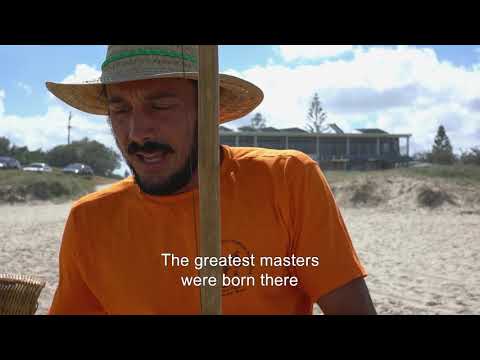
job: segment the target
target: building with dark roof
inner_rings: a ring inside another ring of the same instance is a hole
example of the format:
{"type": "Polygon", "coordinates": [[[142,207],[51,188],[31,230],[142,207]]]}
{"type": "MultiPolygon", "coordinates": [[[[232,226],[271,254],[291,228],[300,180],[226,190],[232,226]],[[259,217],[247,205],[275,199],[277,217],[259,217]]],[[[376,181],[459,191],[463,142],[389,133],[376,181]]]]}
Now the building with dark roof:
{"type": "Polygon", "coordinates": [[[226,145],[244,147],[259,147],[275,149],[292,149],[302,151],[321,164],[323,169],[356,169],[379,168],[390,168],[409,161],[409,146],[410,134],[390,134],[380,129],[359,129],[357,133],[344,133],[336,124],[330,124],[331,133],[309,133],[302,129],[296,128],[283,129],[267,128],[257,131],[244,126],[241,131],[220,131],[220,142],[226,145]],[[400,140],[404,140],[406,145],[400,148],[400,140]]]}

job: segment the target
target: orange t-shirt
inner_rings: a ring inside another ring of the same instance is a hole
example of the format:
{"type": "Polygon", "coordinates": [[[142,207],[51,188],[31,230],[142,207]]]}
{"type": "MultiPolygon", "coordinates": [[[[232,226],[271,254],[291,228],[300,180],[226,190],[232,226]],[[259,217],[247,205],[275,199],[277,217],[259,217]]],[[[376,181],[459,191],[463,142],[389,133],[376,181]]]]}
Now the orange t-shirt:
{"type": "MultiPolygon", "coordinates": [[[[223,287],[222,314],[311,314],[313,305],[320,297],[366,274],[356,254],[344,222],[325,178],[317,163],[301,152],[290,150],[275,150],[255,148],[238,148],[223,146],[224,158],[221,167],[221,234],[223,255],[244,258],[253,256],[254,261],[244,265],[223,267],[227,276],[250,277],[253,281],[223,287]],[[312,259],[308,266],[290,262],[289,266],[261,266],[260,259],[266,257],[278,259],[292,256],[318,258],[317,267],[312,259]],[[297,277],[298,285],[274,286],[261,282],[262,273],[274,277],[297,277]]],[[[77,201],[72,208],[64,231],[60,254],[60,279],[49,314],[200,314],[200,288],[195,286],[183,286],[181,277],[198,275],[194,260],[198,254],[198,190],[177,195],[157,197],[142,193],[131,177],[104,190],[86,196],[77,201]],[[189,266],[165,266],[166,252],[189,259],[189,266]]]]}

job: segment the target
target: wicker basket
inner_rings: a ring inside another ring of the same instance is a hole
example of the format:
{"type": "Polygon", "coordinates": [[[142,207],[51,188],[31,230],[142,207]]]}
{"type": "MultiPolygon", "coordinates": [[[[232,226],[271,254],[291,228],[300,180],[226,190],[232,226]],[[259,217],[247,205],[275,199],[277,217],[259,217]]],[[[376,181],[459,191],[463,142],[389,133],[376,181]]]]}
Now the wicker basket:
{"type": "Polygon", "coordinates": [[[0,274],[0,315],[34,315],[38,307],[38,299],[42,290],[46,283],[28,276],[8,274],[0,274]]]}

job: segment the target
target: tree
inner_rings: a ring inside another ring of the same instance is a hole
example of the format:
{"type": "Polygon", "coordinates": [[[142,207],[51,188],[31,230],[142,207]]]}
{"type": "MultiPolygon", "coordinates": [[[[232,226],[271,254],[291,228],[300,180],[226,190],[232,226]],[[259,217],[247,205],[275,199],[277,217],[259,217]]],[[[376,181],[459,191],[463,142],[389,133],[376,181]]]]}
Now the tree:
{"type": "Polygon", "coordinates": [[[328,125],[324,124],[327,117],[326,113],[323,109],[317,93],[315,93],[310,104],[307,117],[307,123],[306,127],[309,132],[314,133],[321,133],[325,131],[328,127],[328,125]]]}
{"type": "Polygon", "coordinates": [[[29,159],[28,157],[29,151],[27,146],[19,147],[15,146],[17,145],[12,145],[10,151],[10,156],[11,156],[17,160],[22,164],[28,164],[29,159]]]}
{"type": "Polygon", "coordinates": [[[28,163],[39,162],[46,162],[46,152],[42,151],[40,147],[39,149],[32,151],[28,152],[27,157],[28,163]]]}
{"type": "Polygon", "coordinates": [[[10,141],[8,138],[4,137],[0,137],[0,156],[5,156],[10,154],[10,141]]]}
{"type": "Polygon", "coordinates": [[[439,164],[452,164],[455,160],[455,158],[450,141],[446,133],[445,128],[441,125],[438,129],[437,134],[435,138],[433,147],[432,148],[432,162],[439,164]]]}
{"type": "Polygon", "coordinates": [[[120,155],[110,148],[94,140],[92,141],[87,138],[85,138],[80,141],[75,141],[68,145],[60,145],[53,148],[47,154],[47,161],[51,166],[63,167],[72,163],[82,163],[91,166],[95,174],[105,176],[110,176],[114,170],[120,166],[120,155]]]}
{"type": "Polygon", "coordinates": [[[460,159],[464,164],[475,165],[480,166],[480,147],[472,147],[470,151],[462,152],[460,159]]]}
{"type": "Polygon", "coordinates": [[[0,156],[10,156],[14,158],[24,165],[29,164],[35,162],[45,162],[45,153],[40,148],[34,151],[30,151],[27,146],[19,147],[13,144],[11,144],[9,139],[4,137],[0,137],[0,156]]]}
{"type": "Polygon", "coordinates": [[[71,163],[80,162],[78,154],[75,153],[75,148],[72,143],[71,145],[59,145],[53,148],[47,152],[47,161],[51,166],[60,167],[64,167],[71,163]]]}
{"type": "Polygon", "coordinates": [[[251,128],[255,129],[253,130],[258,130],[266,127],[266,120],[262,115],[261,113],[256,113],[251,120],[251,128]]]}

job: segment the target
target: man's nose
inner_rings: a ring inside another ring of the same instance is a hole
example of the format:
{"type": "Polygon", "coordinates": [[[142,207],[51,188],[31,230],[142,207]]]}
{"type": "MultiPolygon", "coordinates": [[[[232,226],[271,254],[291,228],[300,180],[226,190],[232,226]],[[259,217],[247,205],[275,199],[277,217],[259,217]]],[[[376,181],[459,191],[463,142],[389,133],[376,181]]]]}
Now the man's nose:
{"type": "Polygon", "coordinates": [[[156,131],[153,120],[148,114],[141,110],[139,111],[134,111],[131,116],[129,136],[130,140],[136,142],[140,144],[155,137],[155,131],[156,131]]]}

